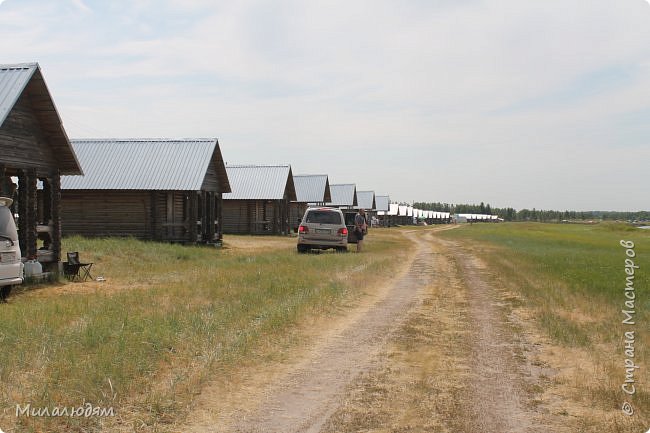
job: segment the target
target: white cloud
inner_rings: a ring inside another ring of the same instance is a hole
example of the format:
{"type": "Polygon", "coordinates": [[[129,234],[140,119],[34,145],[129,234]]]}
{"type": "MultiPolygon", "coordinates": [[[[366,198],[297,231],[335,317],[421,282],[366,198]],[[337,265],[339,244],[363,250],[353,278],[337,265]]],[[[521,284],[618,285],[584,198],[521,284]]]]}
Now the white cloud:
{"type": "MultiPolygon", "coordinates": [[[[622,163],[623,148],[643,152],[638,145],[650,131],[637,117],[650,110],[650,33],[645,6],[636,2],[522,2],[513,0],[436,2],[344,1],[319,2],[279,1],[214,2],[203,0],[154,2],[150,0],[90,4],[95,12],[90,15],[83,0],[71,0],[78,7],[65,9],[48,2],[33,0],[24,4],[8,2],[0,15],[0,34],[6,42],[0,50],[4,60],[39,60],[71,137],[102,132],[114,136],[220,136],[225,158],[235,163],[258,157],[258,161],[292,162],[298,172],[326,171],[369,188],[406,200],[491,201],[503,205],[564,208],[579,196],[585,207],[632,207],[644,200],[642,192],[623,198],[612,191],[624,182],[613,173],[613,162],[622,163]],[[315,159],[305,148],[326,149],[315,159]]],[[[639,185],[650,183],[638,159],[626,162],[639,185]]]]}
{"type": "Polygon", "coordinates": [[[74,5],[80,10],[83,12],[92,12],[92,11],[84,2],[84,0],[71,0],[74,5]]]}

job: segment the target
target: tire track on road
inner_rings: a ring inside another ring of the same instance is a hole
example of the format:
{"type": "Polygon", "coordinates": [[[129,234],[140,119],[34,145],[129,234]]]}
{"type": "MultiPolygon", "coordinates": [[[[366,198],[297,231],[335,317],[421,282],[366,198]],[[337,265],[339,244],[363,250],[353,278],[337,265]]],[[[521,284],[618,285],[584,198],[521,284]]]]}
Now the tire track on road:
{"type": "Polygon", "coordinates": [[[253,412],[239,414],[240,419],[231,425],[228,431],[244,433],[317,433],[339,405],[347,387],[359,374],[373,367],[378,353],[384,346],[391,333],[398,328],[422,294],[422,290],[431,280],[434,271],[431,258],[431,249],[427,241],[430,234],[421,235],[407,234],[413,241],[417,249],[407,272],[394,283],[382,298],[351,324],[330,337],[304,366],[289,374],[281,383],[273,386],[265,392],[265,396],[253,412]]]}

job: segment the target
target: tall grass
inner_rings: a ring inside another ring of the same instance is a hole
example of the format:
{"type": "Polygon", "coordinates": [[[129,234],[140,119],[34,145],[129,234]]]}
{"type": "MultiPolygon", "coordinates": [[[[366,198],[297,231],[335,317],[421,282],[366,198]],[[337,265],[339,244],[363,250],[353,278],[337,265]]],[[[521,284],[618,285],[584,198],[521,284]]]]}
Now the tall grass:
{"type": "Polygon", "coordinates": [[[367,289],[363,282],[390,275],[395,266],[391,251],[398,250],[405,242],[402,237],[377,231],[369,241],[367,254],[324,254],[300,255],[295,252],[295,240],[287,239],[280,248],[261,251],[232,248],[217,249],[143,242],[132,239],[87,239],[76,237],[64,239],[64,250],[79,250],[82,258],[94,262],[94,274],[106,277],[105,283],[66,284],[62,287],[48,286],[18,294],[2,307],[0,365],[0,405],[6,410],[0,418],[2,427],[16,425],[17,431],[82,431],[126,429],[153,431],[175,420],[210,376],[224,372],[249,359],[251,354],[271,356],[278,346],[285,343],[288,332],[308,316],[330,314],[350,299],[367,289]],[[15,405],[31,403],[32,407],[79,406],[85,402],[102,407],[114,407],[118,417],[106,420],[95,418],[14,418],[15,405]]]}

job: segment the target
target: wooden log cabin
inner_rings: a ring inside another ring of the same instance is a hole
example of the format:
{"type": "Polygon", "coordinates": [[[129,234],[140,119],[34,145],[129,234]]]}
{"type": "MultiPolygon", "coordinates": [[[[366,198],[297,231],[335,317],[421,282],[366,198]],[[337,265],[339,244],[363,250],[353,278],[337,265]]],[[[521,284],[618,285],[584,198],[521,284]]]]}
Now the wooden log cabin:
{"type": "Polygon", "coordinates": [[[358,203],[357,208],[360,209],[364,209],[366,215],[366,219],[369,225],[372,223],[373,218],[377,218],[377,210],[376,199],[374,191],[357,191],[357,199],[358,203]]]}
{"type": "Polygon", "coordinates": [[[327,203],[327,206],[336,207],[343,209],[354,209],[358,204],[357,193],[355,184],[330,184],[331,197],[331,201],[327,203]]]}
{"type": "Polygon", "coordinates": [[[239,234],[264,234],[285,235],[290,232],[289,211],[290,202],[296,200],[296,192],[292,173],[290,165],[227,165],[226,169],[231,184],[232,192],[224,195],[224,233],[239,234]]]}
{"type": "Polygon", "coordinates": [[[390,226],[388,213],[390,209],[390,197],[387,195],[378,195],[375,197],[376,203],[377,215],[380,225],[385,227],[390,226]]]}
{"type": "Polygon", "coordinates": [[[81,175],[82,171],[46,84],[39,65],[35,63],[11,65],[0,65],[0,178],[3,182],[1,195],[13,198],[12,210],[17,217],[19,243],[23,259],[36,258],[42,263],[44,270],[57,271],[61,256],[61,228],[60,175],[81,175]]]}
{"type": "Polygon", "coordinates": [[[129,236],[141,239],[183,243],[219,243],[222,238],[222,194],[230,191],[230,185],[217,139],[95,139],[71,140],[86,176],[62,177],[62,229],[64,235],[79,235],[91,237],[129,236]]]}
{"type": "Polygon", "coordinates": [[[293,176],[297,200],[290,203],[290,224],[293,230],[297,232],[298,227],[306,210],[310,206],[324,206],[327,202],[331,201],[331,196],[328,175],[295,175],[293,176]]]}
{"type": "Polygon", "coordinates": [[[390,226],[400,225],[399,218],[399,204],[397,203],[390,203],[389,205],[389,209],[386,215],[387,219],[387,225],[390,226]]]}

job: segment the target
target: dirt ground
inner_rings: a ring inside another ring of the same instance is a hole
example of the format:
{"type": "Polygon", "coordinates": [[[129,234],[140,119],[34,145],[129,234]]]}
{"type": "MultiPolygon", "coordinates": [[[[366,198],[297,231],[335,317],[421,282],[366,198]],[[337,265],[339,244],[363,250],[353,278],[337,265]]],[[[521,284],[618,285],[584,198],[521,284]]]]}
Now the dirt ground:
{"type": "Polygon", "coordinates": [[[413,252],[400,273],[384,287],[368,288],[368,296],[344,314],[315,324],[304,347],[281,362],[251,369],[235,379],[215,379],[198,397],[185,425],[175,430],[181,432],[427,432],[569,432],[547,403],[539,397],[553,371],[535,364],[535,337],[521,330],[508,309],[508,294],[492,286],[486,268],[475,255],[437,237],[438,228],[403,232],[413,243],[413,252]]]}

